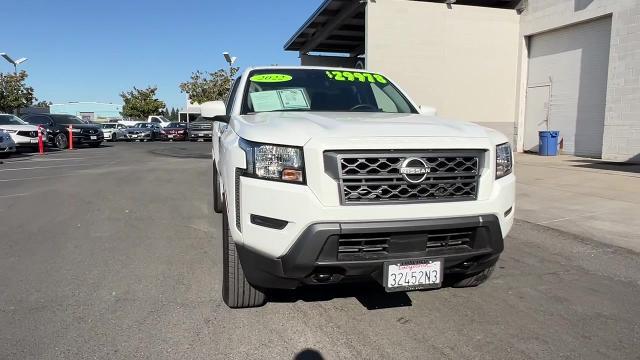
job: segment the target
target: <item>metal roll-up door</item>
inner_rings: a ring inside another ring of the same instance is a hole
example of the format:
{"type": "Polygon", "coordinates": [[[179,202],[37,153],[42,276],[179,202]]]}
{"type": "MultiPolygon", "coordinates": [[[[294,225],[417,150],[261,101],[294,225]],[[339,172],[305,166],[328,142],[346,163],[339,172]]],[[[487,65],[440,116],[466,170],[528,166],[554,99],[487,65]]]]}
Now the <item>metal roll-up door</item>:
{"type": "Polygon", "coordinates": [[[531,36],[529,44],[529,57],[525,122],[524,147],[526,151],[537,151],[538,139],[538,130],[560,130],[562,153],[600,157],[602,150],[611,28],[611,17],[606,17],[531,36]]]}

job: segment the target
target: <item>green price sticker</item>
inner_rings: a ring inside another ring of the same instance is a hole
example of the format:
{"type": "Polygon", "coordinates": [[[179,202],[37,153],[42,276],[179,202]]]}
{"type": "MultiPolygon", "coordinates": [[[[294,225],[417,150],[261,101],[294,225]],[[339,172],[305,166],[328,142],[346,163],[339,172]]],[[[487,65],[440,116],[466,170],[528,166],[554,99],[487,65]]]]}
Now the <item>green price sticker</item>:
{"type": "Polygon", "coordinates": [[[338,71],[325,71],[328,78],[336,81],[365,82],[375,83],[376,82],[383,84],[388,83],[387,79],[383,76],[378,74],[374,74],[362,72],[338,71]]]}
{"type": "Polygon", "coordinates": [[[261,74],[259,75],[255,75],[250,78],[251,81],[256,82],[274,83],[275,82],[286,82],[292,80],[292,76],[284,74],[261,74]]]}

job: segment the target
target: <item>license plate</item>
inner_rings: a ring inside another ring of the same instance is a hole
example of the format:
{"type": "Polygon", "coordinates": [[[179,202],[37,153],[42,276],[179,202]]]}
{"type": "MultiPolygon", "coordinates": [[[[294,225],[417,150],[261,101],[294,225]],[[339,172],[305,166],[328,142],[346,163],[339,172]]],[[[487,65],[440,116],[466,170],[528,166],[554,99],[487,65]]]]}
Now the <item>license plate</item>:
{"type": "Polygon", "coordinates": [[[38,143],[38,139],[30,139],[30,142],[33,143],[38,143]]]}
{"type": "Polygon", "coordinates": [[[202,137],[206,134],[201,134],[203,133],[197,135],[200,137],[202,137]]]}
{"type": "Polygon", "coordinates": [[[168,138],[174,138],[174,135],[168,135],[168,138]]]}
{"type": "Polygon", "coordinates": [[[96,140],[97,138],[97,136],[90,136],[91,141],[92,140],[96,140]]]}
{"type": "Polygon", "coordinates": [[[420,289],[435,288],[441,287],[442,281],[443,263],[443,259],[413,259],[415,260],[385,262],[384,267],[384,274],[383,279],[385,288],[387,292],[416,290],[420,289]]]}

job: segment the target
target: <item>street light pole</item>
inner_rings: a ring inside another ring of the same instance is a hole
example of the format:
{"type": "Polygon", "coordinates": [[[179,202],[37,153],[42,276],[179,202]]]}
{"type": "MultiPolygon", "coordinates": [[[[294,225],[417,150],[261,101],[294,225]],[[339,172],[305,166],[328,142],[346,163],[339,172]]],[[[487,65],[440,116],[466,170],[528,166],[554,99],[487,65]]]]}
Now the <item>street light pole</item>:
{"type": "Polygon", "coordinates": [[[231,72],[233,67],[233,65],[237,59],[237,57],[233,57],[227,52],[223,52],[223,55],[226,61],[229,65],[229,74],[230,78],[232,76],[231,72]]]}
{"type": "Polygon", "coordinates": [[[28,60],[27,58],[21,58],[17,60],[13,60],[8,54],[4,53],[0,53],[0,57],[1,56],[10,63],[14,66],[14,73],[17,74],[17,66],[22,63],[28,60]]]}
{"type": "MultiPolygon", "coordinates": [[[[21,58],[17,60],[13,60],[8,54],[4,53],[0,53],[0,57],[1,56],[10,63],[14,66],[14,74],[17,75],[17,66],[22,63],[28,60],[27,58],[21,58]]],[[[18,113],[18,109],[14,109],[14,113],[17,117],[18,113]]]]}

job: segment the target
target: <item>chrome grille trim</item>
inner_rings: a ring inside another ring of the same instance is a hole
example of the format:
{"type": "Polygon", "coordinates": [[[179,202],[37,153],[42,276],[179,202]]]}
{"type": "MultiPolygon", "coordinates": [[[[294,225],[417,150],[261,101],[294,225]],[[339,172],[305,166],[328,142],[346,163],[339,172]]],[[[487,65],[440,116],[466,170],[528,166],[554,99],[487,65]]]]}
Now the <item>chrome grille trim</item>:
{"type": "Polygon", "coordinates": [[[206,122],[204,123],[192,123],[188,126],[192,130],[212,130],[213,128],[213,124],[211,123],[206,122]]]}
{"type": "Polygon", "coordinates": [[[400,151],[388,150],[386,151],[328,151],[324,153],[325,171],[338,182],[341,204],[346,205],[419,202],[443,202],[476,200],[485,150],[432,150],[400,151]],[[400,165],[409,157],[421,158],[431,169],[424,181],[417,184],[406,181],[400,173],[400,165]]]}

